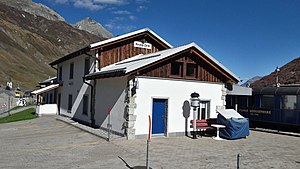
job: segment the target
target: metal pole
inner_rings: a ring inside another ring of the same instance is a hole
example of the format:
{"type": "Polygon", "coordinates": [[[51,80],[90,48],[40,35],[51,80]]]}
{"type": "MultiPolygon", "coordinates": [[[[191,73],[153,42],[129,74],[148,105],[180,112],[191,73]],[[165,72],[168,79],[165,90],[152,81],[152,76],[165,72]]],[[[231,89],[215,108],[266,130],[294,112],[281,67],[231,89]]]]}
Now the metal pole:
{"type": "Polygon", "coordinates": [[[9,116],[11,116],[10,111],[10,109],[11,105],[10,107],[11,102],[10,104],[10,98],[11,96],[9,94],[8,105],[8,112],[9,116]]]}
{"type": "Polygon", "coordinates": [[[146,168],[149,169],[149,142],[151,141],[147,140],[147,147],[146,160],[146,168]]]}
{"type": "Polygon", "coordinates": [[[151,135],[151,119],[150,115],[148,115],[149,123],[149,130],[147,142],[147,146],[146,159],[146,168],[149,169],[149,146],[151,135]]]}
{"type": "Polygon", "coordinates": [[[237,169],[239,169],[239,160],[240,156],[241,155],[237,154],[237,169]]]}
{"type": "Polygon", "coordinates": [[[108,107],[108,122],[107,126],[108,130],[108,141],[110,141],[110,131],[111,127],[110,120],[110,107],[108,107]]]}
{"type": "Polygon", "coordinates": [[[195,106],[193,109],[193,139],[196,139],[196,112],[197,108],[195,106]]]}

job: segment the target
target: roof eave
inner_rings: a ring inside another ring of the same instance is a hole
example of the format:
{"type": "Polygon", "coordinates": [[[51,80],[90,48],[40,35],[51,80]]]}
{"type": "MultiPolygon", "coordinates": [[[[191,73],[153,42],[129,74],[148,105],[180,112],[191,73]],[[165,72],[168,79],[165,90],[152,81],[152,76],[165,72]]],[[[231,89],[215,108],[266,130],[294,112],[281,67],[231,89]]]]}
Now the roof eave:
{"type": "Polygon", "coordinates": [[[86,52],[90,50],[90,47],[89,46],[85,46],[85,47],[73,52],[66,55],[48,64],[51,66],[53,66],[65,61],[66,61],[73,58],[74,57],[81,55],[83,53],[80,53],[81,52],[85,52],[84,51],[86,52]],[[79,51],[79,54],[75,54],[78,53],[79,51]]]}

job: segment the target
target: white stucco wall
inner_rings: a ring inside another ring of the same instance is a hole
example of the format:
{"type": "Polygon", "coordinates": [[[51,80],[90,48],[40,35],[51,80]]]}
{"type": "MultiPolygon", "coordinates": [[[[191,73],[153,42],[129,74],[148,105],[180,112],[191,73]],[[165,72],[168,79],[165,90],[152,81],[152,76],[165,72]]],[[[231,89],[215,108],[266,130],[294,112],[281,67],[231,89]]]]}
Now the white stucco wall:
{"type": "MultiPolygon", "coordinates": [[[[84,70],[85,58],[89,58],[88,57],[87,55],[83,55],[76,57],[73,59],[68,60],[58,65],[58,73],[59,71],[59,67],[62,66],[62,76],[63,86],[60,86],[57,91],[57,102],[58,100],[58,94],[61,94],[60,113],[61,114],[69,117],[73,117],[82,121],[84,121],[88,123],[90,122],[90,107],[91,97],[90,87],[86,84],[83,83],[84,70]],[[83,99],[82,99],[85,94],[89,95],[88,96],[88,115],[84,115],[82,114],[83,108],[83,99]],[[69,94],[72,94],[72,100],[73,104],[71,112],[72,113],[68,112],[68,98],[69,94]],[[70,63],[74,63],[74,70],[73,79],[69,79],[70,63]]],[[[91,65],[93,60],[91,57],[90,59],[91,65]]],[[[90,73],[92,71],[93,67],[90,69],[90,73]]]]}
{"type": "MultiPolygon", "coordinates": [[[[210,83],[184,80],[166,79],[139,77],[138,80],[139,87],[136,93],[136,101],[137,107],[135,110],[135,115],[137,115],[135,126],[135,135],[144,135],[148,133],[148,115],[152,116],[152,104],[153,98],[157,98],[168,99],[168,112],[167,131],[168,133],[181,132],[185,132],[185,119],[183,115],[183,105],[185,101],[189,101],[191,93],[196,92],[200,94],[200,99],[205,100],[210,100],[210,118],[217,118],[216,106],[223,106],[222,95],[222,88],[223,84],[217,83],[210,83]]],[[[193,113],[191,108],[188,123],[188,131],[191,131],[189,122],[193,117],[193,113]]]]}
{"type": "Polygon", "coordinates": [[[108,116],[108,106],[111,110],[111,115],[110,119],[111,119],[112,130],[117,132],[121,134],[124,134],[125,128],[124,128],[126,109],[126,97],[127,81],[127,77],[115,77],[117,78],[112,78],[98,79],[97,82],[96,88],[95,119],[96,125],[103,127],[103,128],[107,128],[108,116]]]}
{"type": "Polygon", "coordinates": [[[38,116],[47,115],[53,115],[57,114],[58,110],[57,109],[57,105],[55,104],[43,104],[45,105],[41,105],[37,106],[37,111],[36,109],[38,116]]]}

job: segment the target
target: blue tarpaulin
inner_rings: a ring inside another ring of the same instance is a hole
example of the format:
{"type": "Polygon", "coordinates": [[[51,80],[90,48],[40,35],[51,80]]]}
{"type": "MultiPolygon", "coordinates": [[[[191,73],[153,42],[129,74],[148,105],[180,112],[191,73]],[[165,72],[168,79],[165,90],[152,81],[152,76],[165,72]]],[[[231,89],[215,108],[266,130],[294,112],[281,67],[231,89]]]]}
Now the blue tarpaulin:
{"type": "Polygon", "coordinates": [[[245,118],[239,114],[239,113],[232,109],[224,109],[222,110],[218,110],[219,113],[217,117],[217,123],[225,126],[225,128],[221,128],[220,131],[220,137],[228,139],[236,139],[243,138],[247,136],[249,136],[249,122],[247,118],[245,118]]]}

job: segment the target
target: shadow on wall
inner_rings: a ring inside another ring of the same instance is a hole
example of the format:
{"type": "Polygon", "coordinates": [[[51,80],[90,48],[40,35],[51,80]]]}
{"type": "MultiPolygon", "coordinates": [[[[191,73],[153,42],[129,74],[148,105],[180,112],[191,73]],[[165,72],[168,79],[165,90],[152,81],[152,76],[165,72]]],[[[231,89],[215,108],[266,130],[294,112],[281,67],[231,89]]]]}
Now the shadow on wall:
{"type": "Polygon", "coordinates": [[[185,117],[185,136],[188,136],[188,126],[189,122],[188,124],[188,119],[190,116],[190,111],[191,107],[190,106],[190,102],[186,100],[185,100],[182,107],[183,113],[182,111],[183,115],[184,119],[185,117]]]}

